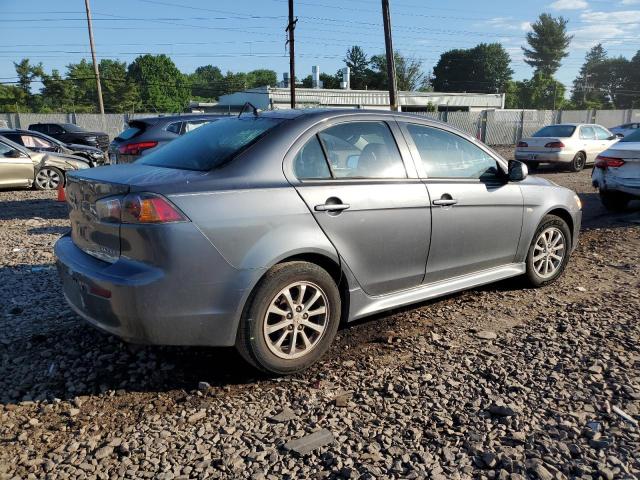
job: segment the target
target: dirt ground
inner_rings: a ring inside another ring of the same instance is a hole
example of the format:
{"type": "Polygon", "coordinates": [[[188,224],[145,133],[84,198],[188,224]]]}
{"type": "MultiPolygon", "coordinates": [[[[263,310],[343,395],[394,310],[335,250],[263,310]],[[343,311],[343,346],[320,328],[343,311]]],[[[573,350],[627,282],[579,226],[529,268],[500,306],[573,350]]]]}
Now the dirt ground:
{"type": "Polygon", "coordinates": [[[322,362],[300,375],[286,378],[266,378],[246,366],[233,349],[133,348],[84,324],[64,303],[53,262],[52,245],[68,227],[65,205],[54,201],[55,194],[29,191],[0,191],[0,478],[372,478],[491,479],[640,478],[640,287],[640,210],[637,204],[627,212],[613,214],[604,210],[590,184],[590,172],[570,173],[546,169],[536,173],[577,191],[585,205],[580,243],[561,280],[541,289],[525,289],[517,278],[369,318],[341,328],[331,352],[322,362]],[[332,436],[311,453],[298,454],[285,448],[287,441],[324,429],[332,436]]]}

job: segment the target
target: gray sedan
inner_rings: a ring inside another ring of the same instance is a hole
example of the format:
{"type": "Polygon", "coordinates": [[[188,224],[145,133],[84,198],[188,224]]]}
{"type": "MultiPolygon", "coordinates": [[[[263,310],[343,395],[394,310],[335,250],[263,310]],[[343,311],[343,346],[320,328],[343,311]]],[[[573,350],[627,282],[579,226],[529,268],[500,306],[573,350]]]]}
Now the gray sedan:
{"type": "Polygon", "coordinates": [[[291,110],[220,119],[131,164],[100,168],[70,175],[67,187],[72,232],[56,242],[55,251],[67,301],[87,322],[132,342],[179,345],[236,346],[246,360],[262,370],[282,374],[297,372],[319,359],[328,350],[340,323],[519,275],[535,287],[548,284],[560,277],[578,240],[582,207],[575,193],[540,178],[528,177],[526,166],[514,160],[509,163],[475,139],[445,125],[412,115],[388,112],[341,110],[291,110]]]}

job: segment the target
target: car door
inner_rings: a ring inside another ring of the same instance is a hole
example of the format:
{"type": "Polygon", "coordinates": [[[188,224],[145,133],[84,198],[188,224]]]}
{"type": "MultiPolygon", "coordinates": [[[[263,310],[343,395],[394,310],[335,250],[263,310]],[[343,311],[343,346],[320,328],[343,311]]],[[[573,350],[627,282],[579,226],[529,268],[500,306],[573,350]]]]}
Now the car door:
{"type": "Polygon", "coordinates": [[[61,141],[65,143],[69,143],[73,140],[69,134],[60,125],[54,124],[48,124],[48,132],[43,132],[50,136],[61,141]]]}
{"type": "Polygon", "coordinates": [[[315,127],[302,136],[292,150],[298,149],[290,163],[289,173],[285,171],[312,214],[364,291],[372,297],[417,286],[422,282],[430,238],[430,209],[427,192],[417,175],[402,135],[394,137],[393,132],[400,133],[394,121],[347,121],[343,119],[337,123],[315,127]]]}
{"type": "Polygon", "coordinates": [[[579,136],[581,145],[587,156],[586,161],[589,163],[594,162],[596,157],[600,152],[600,141],[596,137],[596,132],[594,127],[590,125],[584,125],[580,127],[579,136]]]}
{"type": "Polygon", "coordinates": [[[5,187],[20,186],[26,186],[30,185],[34,177],[34,168],[32,160],[25,154],[17,150],[10,145],[0,142],[0,185],[5,187]]]}
{"type": "Polygon", "coordinates": [[[430,283],[513,263],[520,239],[523,215],[523,198],[519,185],[508,182],[498,161],[484,148],[451,131],[425,125],[406,122],[402,124],[414,157],[419,160],[419,173],[424,179],[431,201],[432,233],[424,283],[430,283]]]}

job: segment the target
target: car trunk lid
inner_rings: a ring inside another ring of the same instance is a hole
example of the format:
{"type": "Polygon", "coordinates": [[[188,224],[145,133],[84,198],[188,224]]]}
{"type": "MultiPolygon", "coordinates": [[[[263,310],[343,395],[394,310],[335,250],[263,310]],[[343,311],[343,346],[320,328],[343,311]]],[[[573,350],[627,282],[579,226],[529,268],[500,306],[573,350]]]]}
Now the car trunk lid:
{"type": "Polygon", "coordinates": [[[556,142],[562,142],[567,139],[556,137],[531,137],[520,140],[528,145],[526,147],[520,146],[516,147],[519,151],[544,152],[549,152],[556,151],[559,149],[557,148],[544,147],[548,144],[556,142]]]}

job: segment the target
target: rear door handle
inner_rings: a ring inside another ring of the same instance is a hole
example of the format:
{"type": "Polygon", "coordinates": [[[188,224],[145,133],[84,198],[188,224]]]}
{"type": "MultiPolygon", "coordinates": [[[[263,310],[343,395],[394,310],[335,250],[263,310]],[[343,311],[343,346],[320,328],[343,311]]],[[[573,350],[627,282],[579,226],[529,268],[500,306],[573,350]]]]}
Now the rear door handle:
{"type": "Polygon", "coordinates": [[[457,199],[455,199],[449,194],[443,194],[440,199],[433,200],[432,203],[433,205],[442,206],[449,206],[454,205],[458,203],[457,199]]]}
{"type": "Polygon", "coordinates": [[[314,208],[315,211],[325,211],[329,212],[336,211],[342,211],[350,208],[349,204],[340,203],[338,204],[326,204],[316,205],[314,208]]]}

